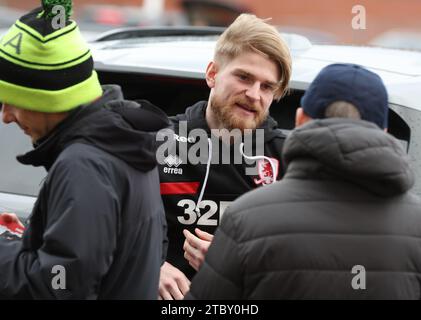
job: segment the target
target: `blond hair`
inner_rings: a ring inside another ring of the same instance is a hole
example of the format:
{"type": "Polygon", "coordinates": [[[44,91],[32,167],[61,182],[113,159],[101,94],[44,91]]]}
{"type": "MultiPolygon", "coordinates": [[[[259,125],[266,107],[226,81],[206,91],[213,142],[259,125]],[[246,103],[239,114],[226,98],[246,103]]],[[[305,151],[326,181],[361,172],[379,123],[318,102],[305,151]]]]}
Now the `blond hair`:
{"type": "Polygon", "coordinates": [[[274,94],[274,99],[280,99],[287,92],[292,70],[292,62],[290,52],[286,43],[282,38],[277,29],[269,24],[264,20],[250,14],[241,14],[224,32],[217,41],[215,51],[214,60],[222,65],[234,59],[243,53],[252,51],[260,54],[275,62],[278,67],[280,78],[279,82],[274,94]]]}

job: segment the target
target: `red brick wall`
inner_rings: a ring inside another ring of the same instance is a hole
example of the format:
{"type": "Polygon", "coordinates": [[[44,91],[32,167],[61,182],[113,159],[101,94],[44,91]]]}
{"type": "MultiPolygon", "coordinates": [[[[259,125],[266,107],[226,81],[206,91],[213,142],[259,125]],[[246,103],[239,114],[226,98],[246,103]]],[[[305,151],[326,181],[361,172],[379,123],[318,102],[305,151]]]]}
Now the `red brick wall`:
{"type": "MultiPolygon", "coordinates": [[[[76,8],[86,4],[108,4],[129,5],[139,5],[143,4],[143,0],[73,0],[74,5],[76,8]]],[[[27,9],[34,8],[40,4],[41,0],[4,0],[2,1],[0,0],[0,4],[2,3],[19,8],[23,9],[27,9]]],[[[166,8],[171,10],[180,8],[178,4],[179,0],[166,0],[166,8]]]]}
{"type": "MultiPolygon", "coordinates": [[[[416,29],[421,32],[421,0],[258,0],[224,0],[224,2],[237,2],[245,5],[251,9],[260,17],[272,17],[274,23],[281,25],[299,26],[318,29],[324,31],[335,33],[341,42],[364,43],[377,34],[392,28],[401,27],[416,29]],[[352,7],[358,4],[364,5],[367,11],[367,30],[352,30],[351,23],[353,16],[352,7]]],[[[73,0],[76,8],[89,3],[110,3],[122,5],[141,5],[144,0],[73,0]]],[[[38,5],[40,0],[2,0],[5,3],[27,9],[38,5]]],[[[171,10],[179,9],[179,0],[166,0],[166,8],[171,10]]]]}
{"type": "Polygon", "coordinates": [[[242,2],[253,8],[258,16],[267,17],[272,17],[276,23],[284,25],[294,25],[318,28],[326,31],[338,33],[343,41],[359,42],[363,42],[370,39],[375,35],[385,30],[398,27],[415,28],[421,32],[421,1],[417,0],[304,0],[299,0],[285,1],[279,0],[243,0],[242,2]],[[352,7],[359,4],[366,8],[367,20],[367,30],[352,30],[351,23],[353,16],[352,12],[352,7]]]}

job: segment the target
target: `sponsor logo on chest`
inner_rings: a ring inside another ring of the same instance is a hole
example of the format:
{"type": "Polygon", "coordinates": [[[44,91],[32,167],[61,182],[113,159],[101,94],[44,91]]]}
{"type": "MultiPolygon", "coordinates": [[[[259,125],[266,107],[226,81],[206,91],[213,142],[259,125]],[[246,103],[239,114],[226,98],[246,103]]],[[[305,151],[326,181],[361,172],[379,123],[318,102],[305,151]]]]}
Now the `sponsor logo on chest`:
{"type": "Polygon", "coordinates": [[[182,175],[183,173],[183,169],[178,167],[183,163],[182,160],[176,155],[168,155],[170,156],[166,157],[164,161],[166,165],[167,166],[163,168],[163,172],[166,174],[177,175],[182,175]]]}

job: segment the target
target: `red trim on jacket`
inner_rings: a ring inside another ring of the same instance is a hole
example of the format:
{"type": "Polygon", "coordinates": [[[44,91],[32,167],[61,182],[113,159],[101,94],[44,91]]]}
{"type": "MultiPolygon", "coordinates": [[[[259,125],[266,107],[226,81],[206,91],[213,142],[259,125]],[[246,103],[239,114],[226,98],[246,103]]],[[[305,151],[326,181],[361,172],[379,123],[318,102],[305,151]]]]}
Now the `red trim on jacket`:
{"type": "Polygon", "coordinates": [[[160,189],[161,195],[172,195],[191,194],[196,194],[198,190],[200,182],[172,182],[170,183],[160,183],[160,189]]]}

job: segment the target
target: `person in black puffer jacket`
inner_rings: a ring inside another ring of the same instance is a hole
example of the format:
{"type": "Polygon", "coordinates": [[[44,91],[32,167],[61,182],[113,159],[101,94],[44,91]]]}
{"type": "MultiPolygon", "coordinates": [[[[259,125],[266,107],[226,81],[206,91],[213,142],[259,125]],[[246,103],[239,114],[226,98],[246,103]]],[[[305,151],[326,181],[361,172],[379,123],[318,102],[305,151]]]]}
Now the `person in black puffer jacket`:
{"type": "Polygon", "coordinates": [[[228,208],[206,256],[205,263],[193,280],[187,299],[421,299],[421,256],[419,252],[419,240],[421,236],[421,201],[411,190],[415,180],[407,156],[400,142],[380,129],[387,127],[387,95],[380,78],[365,69],[352,65],[335,65],[323,70],[302,99],[302,112],[307,118],[325,117],[331,103],[340,100],[349,117],[355,111],[349,109],[349,104],[353,104],[362,118],[370,121],[334,118],[311,121],[295,129],[285,141],[283,157],[288,166],[283,180],[266,188],[253,191],[241,197],[228,208]],[[361,97],[370,91],[370,97],[361,97]],[[322,98],[331,95],[332,100],[322,98]]]}

